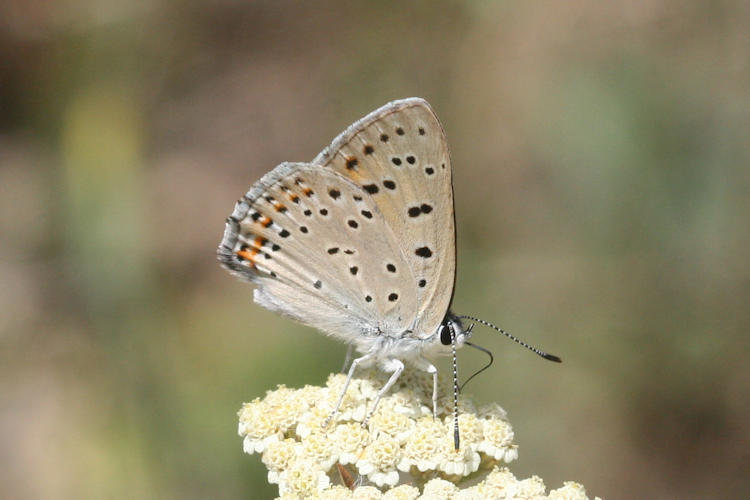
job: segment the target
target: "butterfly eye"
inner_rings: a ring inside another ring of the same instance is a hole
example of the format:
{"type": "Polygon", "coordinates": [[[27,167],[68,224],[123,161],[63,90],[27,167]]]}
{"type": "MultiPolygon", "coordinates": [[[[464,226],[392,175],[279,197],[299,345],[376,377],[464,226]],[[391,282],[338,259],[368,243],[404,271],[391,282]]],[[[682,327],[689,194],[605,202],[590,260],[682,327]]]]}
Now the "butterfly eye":
{"type": "Polygon", "coordinates": [[[451,345],[452,342],[450,330],[450,328],[446,323],[441,326],[440,334],[440,338],[441,344],[446,345],[451,345]]]}

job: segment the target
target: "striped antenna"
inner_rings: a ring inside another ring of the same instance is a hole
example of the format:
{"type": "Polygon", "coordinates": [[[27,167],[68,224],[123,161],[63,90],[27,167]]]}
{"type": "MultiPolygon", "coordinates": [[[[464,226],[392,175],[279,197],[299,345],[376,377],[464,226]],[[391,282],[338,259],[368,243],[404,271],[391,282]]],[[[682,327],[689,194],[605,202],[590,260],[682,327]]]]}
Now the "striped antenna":
{"type": "Polygon", "coordinates": [[[509,333],[487,321],[475,317],[463,315],[458,318],[461,319],[467,319],[476,322],[493,329],[504,335],[522,346],[532,351],[547,360],[559,363],[563,361],[559,357],[545,352],[528,344],[509,333]]]}
{"type": "Polygon", "coordinates": [[[460,442],[458,418],[458,399],[459,391],[457,367],[456,338],[455,330],[452,322],[448,322],[448,326],[451,336],[452,355],[453,377],[453,384],[454,392],[453,390],[454,436],[454,445],[455,451],[458,451],[460,446],[460,442]]]}

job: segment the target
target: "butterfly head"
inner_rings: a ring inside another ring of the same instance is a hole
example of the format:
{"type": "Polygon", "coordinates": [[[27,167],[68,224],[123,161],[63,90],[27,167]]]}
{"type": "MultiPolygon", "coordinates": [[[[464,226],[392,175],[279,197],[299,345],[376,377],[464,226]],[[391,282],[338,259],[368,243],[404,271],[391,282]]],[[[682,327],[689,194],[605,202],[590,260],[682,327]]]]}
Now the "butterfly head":
{"type": "Polygon", "coordinates": [[[436,338],[445,353],[449,353],[453,344],[457,349],[465,344],[472,332],[473,324],[465,328],[460,318],[449,311],[446,315],[438,329],[436,338]]]}

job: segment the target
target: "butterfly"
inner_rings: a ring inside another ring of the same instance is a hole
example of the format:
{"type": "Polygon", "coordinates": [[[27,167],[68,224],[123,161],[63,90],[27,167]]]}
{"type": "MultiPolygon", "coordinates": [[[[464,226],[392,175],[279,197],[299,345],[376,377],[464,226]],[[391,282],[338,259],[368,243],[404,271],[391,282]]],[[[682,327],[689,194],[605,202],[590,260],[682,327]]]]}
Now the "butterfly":
{"type": "MultiPolygon", "coordinates": [[[[256,285],[253,298],[259,305],[317,329],[350,345],[359,354],[351,363],[336,409],[339,407],[356,368],[375,364],[391,375],[378,394],[364,421],[374,412],[381,397],[396,382],[406,362],[433,375],[433,415],[437,414],[437,369],[431,360],[441,354],[453,354],[455,388],[455,352],[471,337],[472,327],[464,327],[462,318],[497,327],[476,318],[455,315],[450,309],[455,286],[456,264],[456,237],[451,164],[445,133],[430,105],[422,98],[409,98],[388,103],[352,124],[309,163],[282,163],[262,177],[237,203],[227,221],[217,255],[222,265],[235,275],[256,285]]],[[[551,360],[560,359],[527,346],[551,360]]]]}

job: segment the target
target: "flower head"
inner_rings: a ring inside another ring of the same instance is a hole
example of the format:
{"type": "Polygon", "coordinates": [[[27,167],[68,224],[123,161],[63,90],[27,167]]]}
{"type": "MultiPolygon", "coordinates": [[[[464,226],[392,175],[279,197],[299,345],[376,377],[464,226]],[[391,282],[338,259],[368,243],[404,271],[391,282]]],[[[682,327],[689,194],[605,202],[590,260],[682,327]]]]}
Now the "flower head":
{"type": "Polygon", "coordinates": [[[330,479],[328,475],[317,467],[316,464],[303,459],[299,459],[289,464],[288,468],[283,471],[279,474],[279,492],[281,496],[285,495],[295,497],[304,498],[308,498],[326,489],[330,486],[330,479]]]}
{"type": "Polygon", "coordinates": [[[396,466],[401,456],[401,449],[399,441],[395,438],[387,434],[381,434],[365,448],[361,459],[356,464],[360,474],[368,476],[371,481],[378,486],[388,485],[393,486],[398,482],[399,474],[396,470],[396,466]]]}
{"type": "MultiPolygon", "coordinates": [[[[471,398],[462,396],[459,401],[460,447],[456,451],[453,436],[452,398],[443,397],[439,402],[437,419],[432,416],[432,378],[429,374],[407,370],[381,401],[365,427],[362,423],[378,392],[388,379],[382,373],[371,371],[351,380],[335,418],[330,418],[347,379],[339,374],[329,376],[326,386],[295,389],[282,386],[244,405],[239,413],[239,430],[246,453],[260,453],[268,471],[269,482],[278,484],[280,497],[286,500],[301,498],[326,499],[376,499],[403,500],[452,498],[465,500],[487,498],[582,500],[586,498],[584,488],[576,483],[569,483],[545,496],[545,484],[537,477],[519,481],[508,470],[495,468],[498,462],[512,462],[518,455],[512,428],[503,409],[494,403],[477,409],[471,398]],[[461,482],[469,476],[475,477],[482,472],[487,475],[477,485],[461,488],[461,482]]],[[[443,386],[439,393],[450,394],[450,388],[443,386]]]]}

